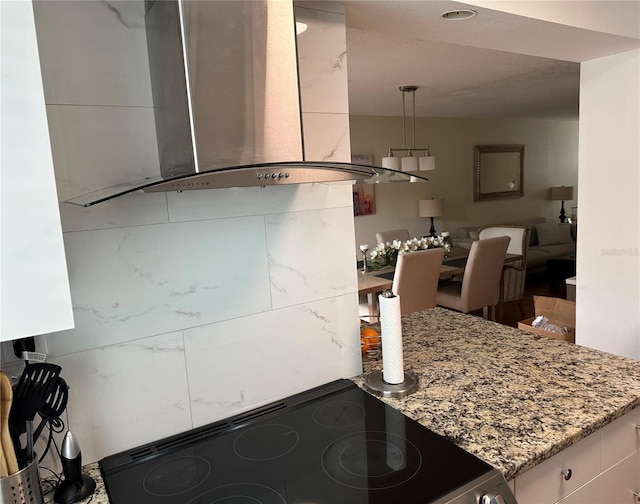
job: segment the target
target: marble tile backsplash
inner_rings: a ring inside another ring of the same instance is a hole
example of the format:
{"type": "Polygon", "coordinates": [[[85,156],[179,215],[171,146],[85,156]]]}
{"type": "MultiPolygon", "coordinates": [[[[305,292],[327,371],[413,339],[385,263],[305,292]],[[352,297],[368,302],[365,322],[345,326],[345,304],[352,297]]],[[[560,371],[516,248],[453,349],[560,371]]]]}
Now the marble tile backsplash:
{"type": "Polygon", "coordinates": [[[146,38],[143,1],[130,0],[98,1],[39,0],[33,2],[44,88],[48,103],[75,105],[130,107],[153,107],[153,102],[150,92],[150,75],[148,70],[146,38]]]}
{"type": "Polygon", "coordinates": [[[159,174],[153,107],[103,106],[52,104],[47,101],[47,111],[56,175],[56,179],[59,199],[63,201],[69,198],[119,184],[124,181],[139,180],[159,174]]]}
{"type": "MultiPolygon", "coordinates": [[[[89,463],[116,452],[216,420],[336,378],[357,375],[361,369],[358,333],[357,281],[351,184],[343,183],[130,195],[86,209],[63,203],[65,199],[103,186],[159,173],[149,76],[142,1],[95,2],[91,1],[60,2],[46,1],[34,3],[56,176],[75,319],[75,329],[47,335],[51,361],[60,364],[70,388],[69,423],[83,448],[83,462],[89,463]]],[[[325,123],[317,122],[324,144],[308,146],[321,158],[349,161],[348,108],[325,123]]],[[[324,102],[346,101],[346,65],[338,69],[345,87],[324,102]]],[[[334,112],[309,104],[314,113],[334,112]]],[[[333,59],[340,60],[345,47],[337,48],[333,59]]],[[[313,78],[304,85],[313,88],[313,78]]]]}
{"type": "Polygon", "coordinates": [[[65,233],[65,240],[76,326],[74,330],[60,332],[50,338],[49,351],[54,355],[103,346],[259,312],[270,309],[271,301],[263,216],[257,216],[117,228],[102,230],[65,233]]]}

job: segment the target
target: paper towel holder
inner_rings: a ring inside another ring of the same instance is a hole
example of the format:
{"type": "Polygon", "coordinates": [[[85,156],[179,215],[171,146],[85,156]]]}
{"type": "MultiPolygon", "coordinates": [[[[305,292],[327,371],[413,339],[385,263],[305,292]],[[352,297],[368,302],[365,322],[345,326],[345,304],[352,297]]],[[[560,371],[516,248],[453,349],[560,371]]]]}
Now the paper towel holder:
{"type": "Polygon", "coordinates": [[[364,386],[367,391],[375,395],[385,397],[402,397],[410,394],[414,392],[418,389],[418,379],[416,375],[409,371],[404,370],[404,381],[398,384],[391,384],[384,381],[382,371],[374,371],[370,373],[365,377],[364,386]]]}
{"type": "MultiPolygon", "coordinates": [[[[385,397],[402,397],[410,394],[418,389],[418,379],[416,375],[409,371],[404,370],[404,380],[397,384],[387,383],[383,378],[383,371],[374,371],[370,373],[365,377],[364,386],[367,391],[375,395],[385,397]]],[[[392,291],[386,290],[380,296],[387,298],[396,296],[392,291]]],[[[384,354],[383,359],[384,362],[384,354]]]]}

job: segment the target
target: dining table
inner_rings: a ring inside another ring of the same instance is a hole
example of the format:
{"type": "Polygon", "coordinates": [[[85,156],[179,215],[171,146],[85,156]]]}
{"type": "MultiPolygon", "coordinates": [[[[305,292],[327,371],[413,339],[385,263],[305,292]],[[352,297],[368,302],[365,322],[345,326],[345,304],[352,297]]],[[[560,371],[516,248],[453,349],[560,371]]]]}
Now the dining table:
{"type": "MultiPolygon", "coordinates": [[[[389,265],[378,269],[364,272],[361,268],[358,273],[358,292],[359,296],[367,296],[368,312],[368,322],[377,322],[379,317],[378,296],[379,293],[387,290],[391,290],[393,282],[394,266],[389,265]]],[[[450,251],[445,255],[440,270],[440,279],[444,280],[464,274],[465,265],[469,255],[470,250],[462,247],[452,247],[450,251]]],[[[506,254],[505,263],[516,262],[522,259],[522,255],[518,254],[506,254]]]]}

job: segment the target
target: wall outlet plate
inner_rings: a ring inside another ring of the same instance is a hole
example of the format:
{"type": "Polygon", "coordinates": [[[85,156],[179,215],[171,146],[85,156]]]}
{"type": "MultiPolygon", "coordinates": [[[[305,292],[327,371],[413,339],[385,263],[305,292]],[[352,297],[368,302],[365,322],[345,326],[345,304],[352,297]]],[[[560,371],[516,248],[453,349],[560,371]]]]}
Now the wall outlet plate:
{"type": "MultiPolygon", "coordinates": [[[[23,362],[23,360],[15,355],[13,347],[13,341],[3,341],[1,344],[1,358],[0,362],[2,368],[13,366],[23,362]]],[[[35,342],[35,352],[39,353],[48,354],[48,349],[46,335],[38,335],[33,337],[35,342]]]]}

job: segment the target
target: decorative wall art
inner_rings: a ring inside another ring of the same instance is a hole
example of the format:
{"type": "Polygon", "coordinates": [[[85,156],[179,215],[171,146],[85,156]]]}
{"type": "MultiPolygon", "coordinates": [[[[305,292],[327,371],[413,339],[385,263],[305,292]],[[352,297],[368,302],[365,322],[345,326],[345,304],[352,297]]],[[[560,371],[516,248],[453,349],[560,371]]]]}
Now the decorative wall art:
{"type": "MultiPolygon", "coordinates": [[[[375,198],[374,185],[365,183],[357,183],[353,185],[353,198],[354,216],[371,215],[375,214],[375,198]]],[[[352,155],[352,163],[371,165],[373,165],[373,155],[352,155]]]]}
{"type": "Polygon", "coordinates": [[[354,216],[371,215],[375,214],[375,199],[374,184],[358,183],[353,185],[353,194],[354,216]]]}

